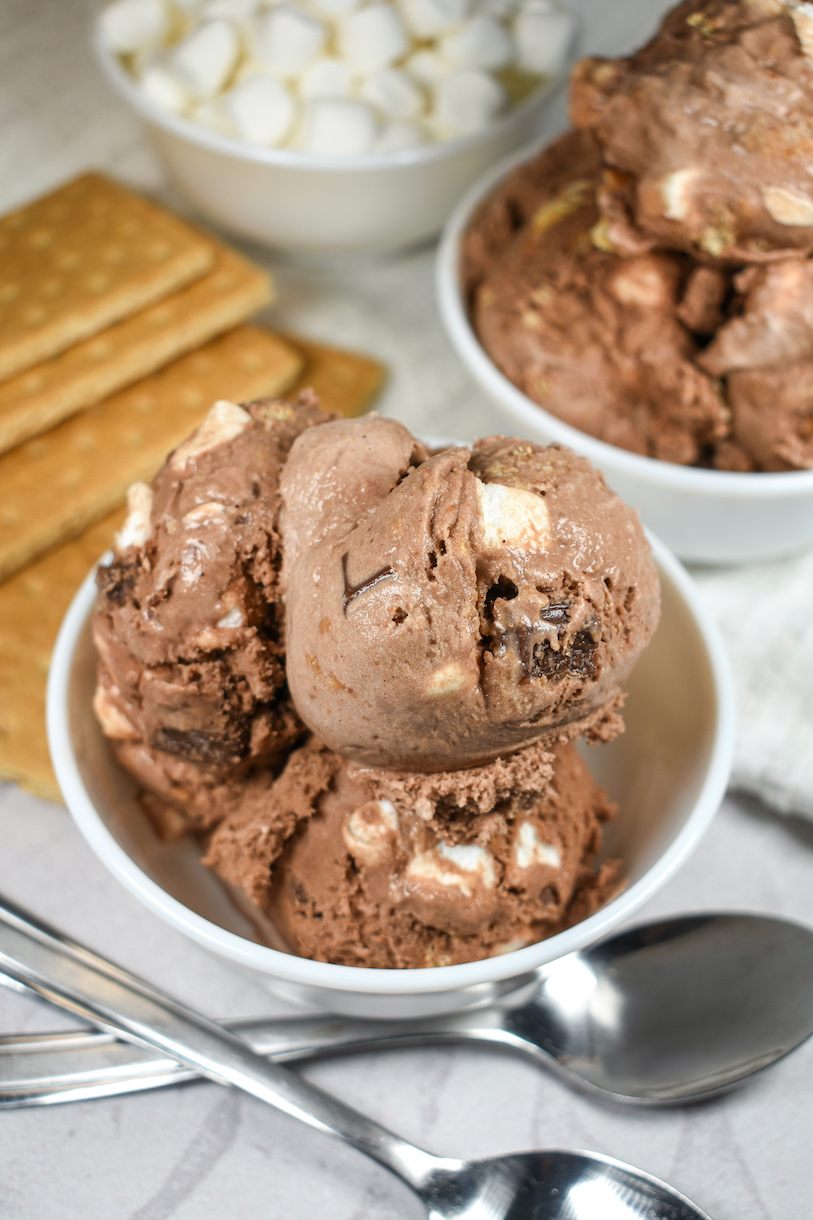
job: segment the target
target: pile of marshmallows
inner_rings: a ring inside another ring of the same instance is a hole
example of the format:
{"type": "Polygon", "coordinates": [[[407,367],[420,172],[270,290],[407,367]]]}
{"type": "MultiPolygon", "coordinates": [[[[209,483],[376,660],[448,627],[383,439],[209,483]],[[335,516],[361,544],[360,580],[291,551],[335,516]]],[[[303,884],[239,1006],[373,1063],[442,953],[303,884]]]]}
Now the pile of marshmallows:
{"type": "Polygon", "coordinates": [[[122,57],[146,96],[158,106],[255,145],[294,148],[318,155],[357,155],[405,150],[429,141],[446,140],[480,131],[506,110],[522,85],[528,89],[564,66],[571,37],[572,17],[554,0],[215,0],[113,0],[100,14],[100,35],[109,48],[122,57]]]}

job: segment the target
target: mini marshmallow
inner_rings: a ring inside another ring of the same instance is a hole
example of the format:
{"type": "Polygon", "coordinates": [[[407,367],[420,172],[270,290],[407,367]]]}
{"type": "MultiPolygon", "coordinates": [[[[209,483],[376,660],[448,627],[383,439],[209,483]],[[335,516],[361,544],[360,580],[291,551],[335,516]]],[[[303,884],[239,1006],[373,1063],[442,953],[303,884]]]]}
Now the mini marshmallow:
{"type": "Polygon", "coordinates": [[[457,67],[466,68],[500,69],[510,62],[515,52],[512,37],[502,24],[490,16],[480,15],[474,17],[458,30],[445,36],[440,40],[439,48],[444,57],[457,67]]]}
{"type": "Polygon", "coordinates": [[[225,18],[244,25],[256,14],[260,7],[261,0],[207,0],[202,9],[202,14],[206,19],[225,18]]]}
{"type": "Polygon", "coordinates": [[[221,89],[235,69],[240,51],[240,43],[236,28],[230,21],[219,19],[201,25],[174,50],[171,60],[171,66],[191,95],[200,100],[210,97],[221,89]]]}
{"type": "Polygon", "coordinates": [[[190,115],[195,121],[222,135],[235,136],[236,132],[224,108],[222,98],[217,96],[198,104],[192,108],[190,115]]]}
{"type": "Polygon", "coordinates": [[[130,547],[143,547],[152,533],[151,515],[153,502],[153,491],[147,483],[137,482],[129,486],[127,493],[128,514],[121,528],[115,535],[115,545],[120,552],[130,547]]]}
{"type": "Polygon", "coordinates": [[[425,109],[425,97],[422,91],[406,72],[398,68],[388,68],[369,76],[361,88],[361,97],[372,105],[386,118],[396,120],[408,120],[419,116],[425,109]]]}
{"type": "Polygon", "coordinates": [[[172,470],[181,472],[189,462],[240,435],[252,422],[251,414],[239,405],[228,400],[218,400],[210,409],[202,423],[189,439],[173,452],[168,463],[172,470]]]}
{"type": "Polygon", "coordinates": [[[378,2],[351,14],[342,21],[338,31],[339,50],[355,73],[366,76],[390,65],[403,56],[409,48],[409,40],[402,21],[396,9],[390,3],[378,2]]]}
{"type": "Polygon", "coordinates": [[[374,111],[365,101],[350,99],[318,99],[308,103],[302,128],[301,147],[308,152],[321,155],[352,155],[363,154],[372,148],[378,133],[378,124],[374,111]]]}
{"type": "Polygon", "coordinates": [[[276,146],[280,145],[290,133],[296,116],[296,103],[289,89],[280,81],[269,76],[255,75],[245,80],[233,88],[223,98],[224,108],[239,135],[252,144],[276,146]]]}
{"type": "Polygon", "coordinates": [[[506,20],[514,16],[518,9],[519,5],[519,0],[479,0],[479,9],[483,14],[502,21],[506,20]]]}
{"type": "Polygon", "coordinates": [[[344,61],[330,56],[318,60],[305,71],[299,81],[299,93],[306,99],[333,97],[347,97],[351,90],[351,76],[349,67],[344,61]]]}
{"type": "Polygon", "coordinates": [[[281,3],[257,23],[254,39],[255,56],[273,73],[287,80],[296,77],[322,52],[327,40],[327,29],[320,20],[290,3],[281,3]]]}
{"type": "Polygon", "coordinates": [[[384,127],[375,143],[374,149],[375,153],[391,153],[404,151],[418,147],[427,141],[421,128],[412,123],[402,122],[389,123],[384,127]]]}
{"type": "Polygon", "coordinates": [[[459,26],[468,16],[472,0],[400,0],[400,7],[409,30],[419,39],[426,39],[436,37],[459,26]]]}
{"type": "Polygon", "coordinates": [[[482,129],[498,114],[505,102],[506,96],[500,85],[487,73],[477,68],[459,72],[444,79],[437,86],[435,96],[435,116],[441,127],[456,133],[468,133],[482,129]]]}
{"type": "Polygon", "coordinates": [[[363,0],[311,0],[312,7],[331,20],[335,21],[340,19],[359,7],[363,0]]]}
{"type": "Polygon", "coordinates": [[[454,68],[447,60],[436,51],[423,49],[416,52],[405,61],[404,69],[420,83],[426,86],[433,86],[453,72],[454,68]]]}
{"type": "Polygon", "coordinates": [[[99,17],[100,32],[106,44],[120,54],[130,54],[149,46],[156,46],[168,35],[170,24],[170,16],[163,0],[116,0],[102,10],[99,17]]]}
{"type": "Polygon", "coordinates": [[[505,547],[524,549],[543,549],[548,545],[550,534],[550,518],[545,499],[531,490],[495,483],[484,483],[477,479],[476,488],[483,547],[486,551],[500,550],[505,547]]]}
{"type": "Polygon", "coordinates": [[[546,0],[528,0],[515,19],[512,27],[517,47],[517,66],[528,72],[543,75],[552,74],[561,69],[566,59],[572,33],[573,24],[570,14],[546,0]]]}
{"type": "Polygon", "coordinates": [[[146,97],[157,105],[176,114],[184,113],[190,103],[189,92],[175,74],[166,65],[155,63],[148,66],[140,77],[139,84],[146,97]]]}

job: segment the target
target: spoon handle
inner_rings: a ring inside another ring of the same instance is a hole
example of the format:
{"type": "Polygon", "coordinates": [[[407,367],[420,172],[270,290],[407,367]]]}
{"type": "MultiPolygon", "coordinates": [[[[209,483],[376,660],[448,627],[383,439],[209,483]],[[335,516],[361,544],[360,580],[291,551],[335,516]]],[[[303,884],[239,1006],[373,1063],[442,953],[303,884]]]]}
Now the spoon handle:
{"type": "MultiPolygon", "coordinates": [[[[55,1033],[0,1036],[0,1109],[95,1098],[158,1088],[197,1078],[199,1073],[190,1067],[108,1033],[84,1030],[55,1033]]],[[[406,1022],[348,1019],[330,1015],[305,1014],[291,1017],[226,1020],[217,1024],[239,1036],[256,1052],[278,1063],[299,1061],[336,1052],[461,1040],[486,1041],[485,1033],[471,1028],[470,1017],[464,1026],[459,1015],[406,1022]]]]}
{"type": "Polygon", "coordinates": [[[124,1039],[149,1046],[217,1082],[231,1084],[316,1129],[341,1138],[392,1171],[416,1192],[432,1170],[457,1166],[418,1149],[285,1068],[263,1059],[236,1035],[39,921],[6,901],[0,902],[0,970],[15,983],[24,985],[51,1002],[124,1039]]]}

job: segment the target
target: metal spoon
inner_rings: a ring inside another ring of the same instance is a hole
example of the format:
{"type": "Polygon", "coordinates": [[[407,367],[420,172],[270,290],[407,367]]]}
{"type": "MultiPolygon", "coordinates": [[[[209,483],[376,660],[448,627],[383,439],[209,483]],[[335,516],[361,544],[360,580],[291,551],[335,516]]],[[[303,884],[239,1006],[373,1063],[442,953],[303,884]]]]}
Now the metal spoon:
{"type": "MultiPolygon", "coordinates": [[[[320,1015],[224,1022],[258,1052],[282,1063],[334,1052],[433,1042],[482,1042],[516,1052],[594,1094],[620,1101],[650,1104],[684,1102],[715,1094],[765,1068],[795,1048],[813,1032],[813,934],[803,926],[761,915],[712,914],[675,918],[639,927],[546,966],[520,999],[445,1016],[405,1021],[368,1021],[320,1015]]],[[[0,1108],[76,1100],[160,1087],[195,1077],[193,1070],[104,1033],[78,1032],[0,1037],[0,1108]]]]}
{"type": "Polygon", "coordinates": [[[582,1152],[538,1151],[473,1161],[437,1157],[409,1143],[282,1067],[257,1056],[242,1040],[111,963],[8,904],[0,907],[0,970],[44,998],[128,1039],[156,1048],[220,1083],[233,1085],[321,1131],[343,1139],[399,1177],[422,1201],[430,1220],[607,1220],[709,1220],[706,1214],[672,1188],[610,1158],[582,1152]]]}

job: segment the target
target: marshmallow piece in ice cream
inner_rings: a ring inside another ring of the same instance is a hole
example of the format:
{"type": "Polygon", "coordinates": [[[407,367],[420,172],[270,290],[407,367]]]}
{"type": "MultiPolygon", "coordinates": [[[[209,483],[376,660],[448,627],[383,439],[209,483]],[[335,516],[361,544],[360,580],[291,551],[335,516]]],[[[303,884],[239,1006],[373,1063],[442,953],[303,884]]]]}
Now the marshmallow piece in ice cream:
{"type": "Polygon", "coordinates": [[[394,63],[405,54],[409,46],[409,39],[398,11],[391,3],[377,2],[351,13],[341,22],[338,32],[338,45],[342,55],[355,73],[365,76],[385,68],[394,63]]]}
{"type": "Polygon", "coordinates": [[[233,72],[237,64],[240,48],[239,37],[233,23],[220,19],[203,24],[178,45],[171,56],[171,66],[191,95],[198,99],[208,98],[222,88],[233,72]]]}
{"type": "Polygon", "coordinates": [[[408,27],[413,35],[418,39],[423,40],[434,38],[460,25],[468,15],[471,7],[470,0],[401,0],[400,7],[408,27]]]}
{"type": "Polygon", "coordinates": [[[560,740],[586,733],[604,739],[618,731],[619,689],[658,621],[658,578],[637,515],[612,494],[588,463],[563,449],[497,438],[430,456],[398,423],[372,418],[325,425],[294,445],[282,478],[288,685],[300,716],[323,743],[362,766],[425,772],[475,766],[539,740],[560,740]]]}
{"type": "Polygon", "coordinates": [[[138,482],[131,485],[127,493],[128,514],[121,528],[115,535],[115,545],[120,552],[130,547],[144,547],[152,531],[151,518],[153,495],[151,487],[143,482],[138,482]]]}
{"type": "Polygon", "coordinates": [[[317,18],[293,4],[281,3],[260,20],[256,29],[254,39],[254,52],[257,58],[268,70],[285,79],[295,79],[321,53],[327,43],[327,29],[317,18]]]}
{"type": "Polygon", "coordinates": [[[361,97],[375,107],[380,114],[391,120],[407,120],[414,119],[422,113],[425,107],[425,97],[421,89],[404,70],[397,68],[386,68],[367,77],[361,89],[361,97]]]}
{"type": "Polygon", "coordinates": [[[530,73],[542,75],[550,75],[560,70],[566,59],[573,31],[573,21],[571,15],[549,0],[527,0],[513,22],[513,32],[517,49],[517,63],[520,68],[530,73]]]}
{"type": "Polygon", "coordinates": [[[489,16],[481,14],[472,18],[458,30],[448,34],[440,40],[439,47],[444,57],[458,68],[480,68],[488,70],[497,70],[506,66],[511,60],[514,54],[513,40],[503,24],[489,16]]]}
{"type": "Polygon", "coordinates": [[[296,102],[291,92],[284,83],[272,77],[257,74],[244,80],[229,91],[223,99],[224,108],[230,120],[239,134],[250,143],[275,146],[283,143],[290,132],[296,116],[296,102]]]}
{"type": "Polygon", "coordinates": [[[378,123],[374,111],[366,102],[356,99],[325,98],[312,100],[306,106],[301,135],[301,146],[305,151],[319,155],[338,156],[363,154],[373,146],[378,130],[378,123]]]}
{"type": "Polygon", "coordinates": [[[100,32],[107,45],[120,54],[130,54],[161,43],[168,33],[170,26],[169,10],[163,0],[116,0],[105,7],[99,15],[100,32]]]}

